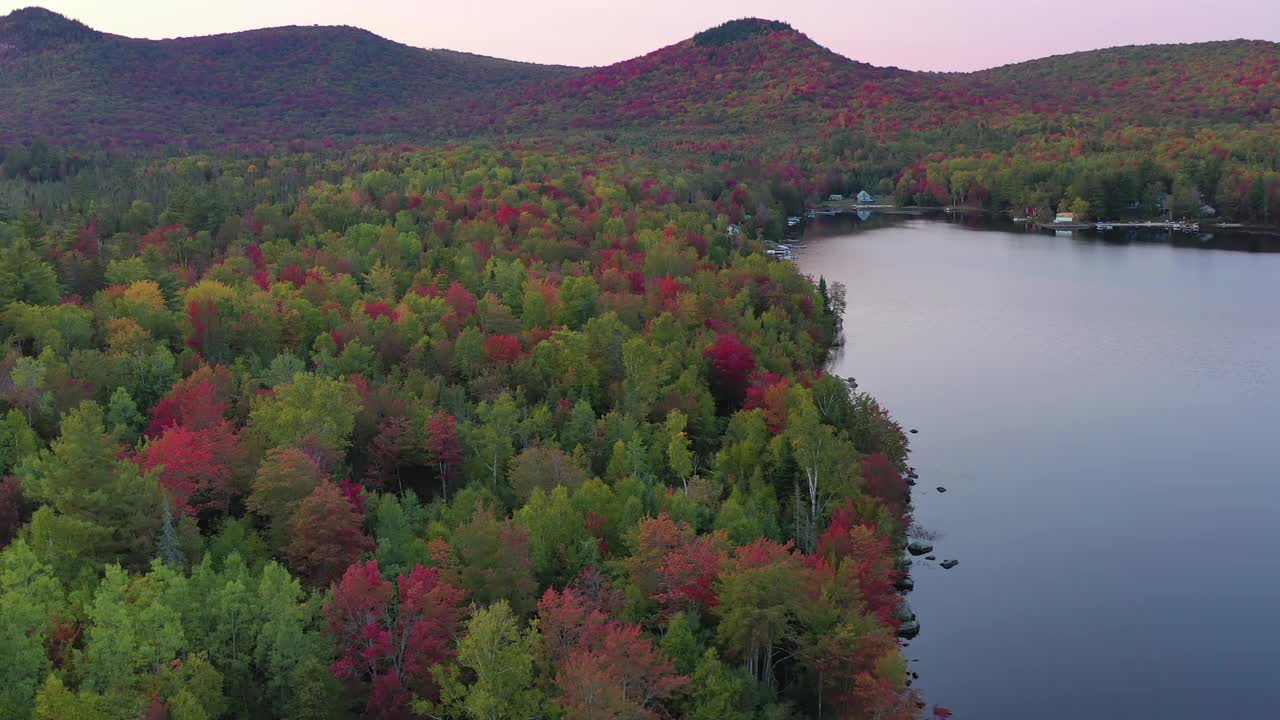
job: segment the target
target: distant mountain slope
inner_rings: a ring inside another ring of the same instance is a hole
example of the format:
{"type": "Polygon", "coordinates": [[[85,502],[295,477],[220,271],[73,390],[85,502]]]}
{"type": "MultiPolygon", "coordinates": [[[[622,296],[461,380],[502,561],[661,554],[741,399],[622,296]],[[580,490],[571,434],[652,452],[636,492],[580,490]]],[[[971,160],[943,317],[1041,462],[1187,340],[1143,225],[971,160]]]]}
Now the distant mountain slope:
{"type": "Polygon", "coordinates": [[[783,23],[751,19],[734,21],[639,58],[509,91],[511,103],[497,117],[508,129],[627,128],[756,135],[791,131],[802,137],[850,130],[883,140],[898,139],[908,132],[954,127],[970,121],[998,127],[1013,117],[1082,113],[1159,126],[1194,126],[1209,123],[1247,123],[1268,119],[1280,105],[1280,43],[1245,41],[1113,48],[1043,59],[974,73],[929,73],[871,66],[834,53],[783,23]]]}
{"type": "Polygon", "coordinates": [[[0,19],[0,142],[40,137],[74,144],[215,146],[227,143],[319,139],[419,142],[485,136],[556,138],[577,130],[622,131],[667,142],[714,141],[739,145],[813,145],[816,140],[842,161],[865,157],[873,145],[895,144],[885,161],[900,164],[931,152],[1002,150],[1024,134],[1052,134],[1083,120],[1178,128],[1274,121],[1280,102],[1280,44],[1248,41],[1118,48],[1054,57],[973,73],[929,73],[871,66],[831,52],[784,23],[754,19],[732,21],[646,55],[602,68],[552,67],[404,46],[351,27],[287,27],[205,37],[150,42],[104,34],[45,10],[27,8],[0,19]]]}
{"type": "Polygon", "coordinates": [[[417,111],[432,104],[465,105],[468,98],[520,83],[565,75],[576,69],[515,62],[444,50],[425,50],[401,45],[360,29],[345,27],[285,27],[223,35],[159,41],[139,40],[100,33],[49,11],[31,7],[0,19],[0,90],[7,99],[0,111],[0,129],[9,135],[40,133],[48,137],[124,144],[185,142],[199,146],[231,141],[327,136],[366,136],[389,132],[410,136],[431,122],[417,111]]]}
{"type": "Polygon", "coordinates": [[[1253,121],[1267,119],[1280,104],[1280,43],[1238,40],[1189,44],[1128,46],[1049,57],[973,73],[967,76],[973,86],[1032,104],[1052,104],[1065,108],[1109,110],[1159,123],[1182,119],[1196,121],[1253,121]]]}
{"type": "Polygon", "coordinates": [[[767,126],[812,124],[847,104],[853,98],[890,94],[900,98],[922,92],[934,82],[928,75],[859,63],[821,47],[783,23],[750,19],[731,22],[644,56],[585,73],[549,80],[527,88],[503,110],[502,122],[511,128],[584,127],[659,127],[684,131],[751,132],[767,126]]]}

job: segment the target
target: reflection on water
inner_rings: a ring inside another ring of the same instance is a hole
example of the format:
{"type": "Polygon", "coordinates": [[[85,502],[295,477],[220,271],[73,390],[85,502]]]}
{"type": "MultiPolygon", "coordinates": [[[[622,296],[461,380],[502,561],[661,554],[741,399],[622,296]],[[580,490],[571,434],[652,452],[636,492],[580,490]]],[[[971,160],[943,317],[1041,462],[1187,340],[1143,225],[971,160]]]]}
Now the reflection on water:
{"type": "MultiPolygon", "coordinates": [[[[986,232],[991,231],[1011,232],[1071,238],[1083,242],[1095,242],[1120,245],[1145,243],[1164,244],[1176,247],[1266,253],[1280,252],[1280,231],[1206,228],[1204,232],[1192,233],[1152,228],[1118,228],[1102,231],[1093,230],[1047,231],[986,214],[950,214],[939,211],[884,211],[859,210],[856,214],[848,213],[820,216],[803,227],[805,238],[827,237],[900,224],[915,219],[926,218],[960,228],[986,232]]],[[[791,228],[788,233],[795,238],[801,234],[802,228],[791,228]]]]}

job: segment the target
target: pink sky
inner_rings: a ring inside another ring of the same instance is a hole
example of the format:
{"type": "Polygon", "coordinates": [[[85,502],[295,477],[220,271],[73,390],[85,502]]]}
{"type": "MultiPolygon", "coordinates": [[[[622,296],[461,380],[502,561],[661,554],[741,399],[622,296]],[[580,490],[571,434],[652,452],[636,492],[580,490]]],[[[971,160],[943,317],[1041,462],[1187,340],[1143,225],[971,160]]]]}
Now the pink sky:
{"type": "MultiPolygon", "coordinates": [[[[43,5],[105,31],[129,36],[156,38],[210,34],[289,24],[355,25],[408,45],[447,48],[528,61],[582,65],[606,64],[649,52],[728,19],[750,16],[784,20],[822,44],[846,56],[875,64],[927,70],[970,70],[1067,52],[1118,45],[1246,38],[1280,41],[1280,0],[908,0],[904,2],[833,0],[826,2],[787,0],[657,0],[588,2],[583,0],[206,0],[43,0],[43,5]]],[[[0,14],[40,1],[0,0],[0,14]]]]}

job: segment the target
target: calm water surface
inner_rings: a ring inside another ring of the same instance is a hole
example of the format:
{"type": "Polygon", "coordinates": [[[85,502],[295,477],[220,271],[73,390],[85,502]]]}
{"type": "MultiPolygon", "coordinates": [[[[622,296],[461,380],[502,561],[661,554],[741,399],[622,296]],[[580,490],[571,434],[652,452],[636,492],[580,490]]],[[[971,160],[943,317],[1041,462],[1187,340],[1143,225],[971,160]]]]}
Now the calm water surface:
{"type": "Polygon", "coordinates": [[[1280,718],[1280,255],[1171,247],[1160,243],[1113,244],[1036,234],[971,229],[936,221],[918,220],[861,231],[820,219],[797,254],[801,270],[848,286],[847,343],[833,368],[882,400],[913,435],[911,461],[920,473],[915,516],[938,534],[936,555],[961,561],[952,571],[917,559],[910,602],[922,622],[922,633],[905,651],[927,700],[948,706],[962,719],[1280,718]]]}

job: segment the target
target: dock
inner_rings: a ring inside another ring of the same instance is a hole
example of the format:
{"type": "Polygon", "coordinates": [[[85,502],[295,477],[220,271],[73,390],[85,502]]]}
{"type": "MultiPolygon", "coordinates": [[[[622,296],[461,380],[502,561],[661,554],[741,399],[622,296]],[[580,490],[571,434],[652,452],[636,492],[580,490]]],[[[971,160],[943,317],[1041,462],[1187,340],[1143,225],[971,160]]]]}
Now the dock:
{"type": "Polygon", "coordinates": [[[1200,223],[1187,222],[1145,221],[1141,222],[1054,223],[1032,223],[1037,229],[1066,231],[1071,230],[1095,230],[1104,231],[1124,229],[1134,229],[1165,230],[1179,232],[1200,232],[1200,223]]]}

